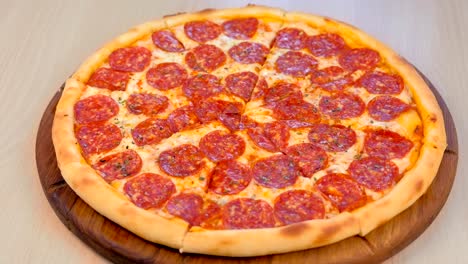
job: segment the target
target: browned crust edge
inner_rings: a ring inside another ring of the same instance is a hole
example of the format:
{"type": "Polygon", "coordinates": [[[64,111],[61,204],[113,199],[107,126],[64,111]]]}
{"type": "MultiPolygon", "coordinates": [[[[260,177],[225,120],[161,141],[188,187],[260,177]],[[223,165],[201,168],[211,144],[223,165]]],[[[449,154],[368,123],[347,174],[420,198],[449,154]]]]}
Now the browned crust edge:
{"type": "Polygon", "coordinates": [[[282,20],[287,12],[281,9],[262,6],[252,5],[247,6],[247,7],[224,9],[219,10],[215,9],[208,9],[193,13],[186,13],[178,15],[166,17],[166,22],[168,27],[173,27],[184,24],[189,21],[206,19],[213,18],[222,18],[226,19],[242,17],[247,17],[254,16],[260,18],[275,20],[282,20]]]}
{"type": "Polygon", "coordinates": [[[203,253],[213,255],[241,257],[264,255],[303,250],[330,244],[358,234],[359,232],[359,220],[349,213],[344,213],[330,219],[306,221],[286,226],[273,228],[238,230],[205,230],[199,227],[194,227],[186,234],[181,252],[186,252],[203,253]]]}

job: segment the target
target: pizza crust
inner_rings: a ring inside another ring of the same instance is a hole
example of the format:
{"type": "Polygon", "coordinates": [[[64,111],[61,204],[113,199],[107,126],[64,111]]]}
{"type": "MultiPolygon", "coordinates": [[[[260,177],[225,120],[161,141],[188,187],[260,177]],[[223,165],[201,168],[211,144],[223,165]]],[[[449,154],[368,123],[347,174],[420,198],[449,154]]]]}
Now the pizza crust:
{"type": "Polygon", "coordinates": [[[58,165],[60,169],[66,165],[76,162],[80,162],[87,163],[82,156],[77,141],[73,132],[74,124],[74,115],[73,106],[78,99],[85,88],[85,85],[73,78],[69,78],[66,82],[61,98],[57,105],[52,128],[52,138],[57,158],[58,165]]]}
{"type": "Polygon", "coordinates": [[[243,257],[273,254],[300,250],[327,245],[358,234],[359,232],[359,220],[351,214],[346,212],[330,219],[316,220],[307,221],[281,227],[272,228],[237,230],[208,230],[197,227],[193,227],[186,235],[180,252],[191,252],[208,254],[213,255],[243,257]]]}
{"type": "Polygon", "coordinates": [[[66,83],[63,93],[56,110],[52,133],[58,164],[64,178],[73,190],[87,203],[97,211],[130,231],[147,240],[180,249],[184,252],[194,252],[214,255],[237,256],[253,256],[286,252],[311,248],[329,244],[357,234],[364,235],[403,211],[417,200],[427,190],[436,174],[446,146],[446,138],[442,113],[433,94],[413,67],[387,47],[358,29],[341,22],[323,17],[299,13],[287,13],[279,9],[256,6],[223,10],[206,10],[198,13],[177,15],[139,25],[107,44],[86,60],[66,83]],[[179,25],[190,20],[213,18],[252,16],[284,20],[284,22],[301,21],[320,28],[343,35],[347,41],[362,43],[369,47],[379,51],[383,59],[403,77],[413,95],[424,127],[424,135],[419,158],[411,170],[407,172],[401,181],[383,198],[350,213],[343,213],[330,219],[308,221],[288,226],[275,228],[242,230],[205,230],[199,227],[190,228],[186,222],[177,218],[166,218],[149,211],[139,208],[108,184],[89,166],[80,153],[80,149],[74,134],[74,116],[73,107],[86,87],[85,84],[91,75],[107,58],[112,51],[131,44],[156,30],[179,25]]]}
{"type": "Polygon", "coordinates": [[[206,9],[195,13],[181,14],[172,16],[168,16],[164,18],[166,23],[168,27],[173,27],[184,24],[189,21],[208,19],[219,18],[227,19],[243,17],[249,17],[253,16],[259,18],[265,18],[273,20],[282,20],[286,12],[281,9],[253,5],[249,5],[249,6],[241,8],[235,8],[219,10],[213,9],[206,9]]]}

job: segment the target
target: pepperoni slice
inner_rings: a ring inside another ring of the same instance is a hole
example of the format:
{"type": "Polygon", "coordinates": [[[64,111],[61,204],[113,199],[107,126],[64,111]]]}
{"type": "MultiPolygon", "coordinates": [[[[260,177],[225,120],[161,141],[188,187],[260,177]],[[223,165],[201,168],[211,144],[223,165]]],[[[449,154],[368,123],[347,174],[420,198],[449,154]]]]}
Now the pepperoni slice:
{"type": "Polygon", "coordinates": [[[239,125],[239,130],[242,130],[256,127],[257,125],[258,124],[247,116],[243,115],[242,114],[241,119],[239,125]]]}
{"type": "Polygon", "coordinates": [[[229,161],[223,161],[218,164],[214,169],[210,176],[210,180],[208,188],[211,191],[218,194],[225,195],[237,194],[246,188],[249,184],[252,178],[249,167],[243,164],[233,160],[229,161]]]}
{"type": "Polygon", "coordinates": [[[195,114],[199,120],[203,123],[208,123],[212,121],[217,120],[219,115],[222,113],[228,104],[228,102],[219,100],[201,100],[203,101],[196,102],[195,109],[195,114]]]}
{"type": "Polygon", "coordinates": [[[251,100],[256,100],[261,98],[264,96],[264,92],[268,89],[268,84],[264,78],[260,77],[259,78],[253,93],[252,92],[251,100]]]}
{"type": "Polygon", "coordinates": [[[234,73],[229,75],[225,78],[226,88],[233,94],[241,98],[245,101],[249,100],[252,92],[258,80],[258,76],[254,73],[249,71],[244,71],[246,72],[242,72],[234,73]]]}
{"type": "Polygon", "coordinates": [[[226,160],[230,160],[235,159],[243,154],[245,150],[245,143],[243,139],[239,136],[235,134],[228,133],[218,130],[211,132],[201,138],[199,145],[202,152],[211,160],[215,162],[226,160]]]}
{"type": "Polygon", "coordinates": [[[231,38],[236,39],[248,39],[252,38],[255,34],[258,28],[259,23],[257,18],[250,17],[248,18],[240,18],[229,20],[223,23],[222,26],[225,34],[231,38]]]}
{"type": "Polygon", "coordinates": [[[273,227],[275,223],[273,209],[266,201],[262,200],[257,200],[249,198],[238,198],[227,203],[223,208],[223,224],[226,229],[243,229],[264,228],[273,227]]]}
{"type": "Polygon", "coordinates": [[[150,69],[148,71],[146,74],[146,79],[149,85],[157,89],[165,91],[181,86],[186,80],[188,76],[187,72],[184,67],[177,63],[169,62],[171,63],[161,63],[150,69]]]}
{"type": "Polygon", "coordinates": [[[213,45],[208,45],[204,44],[196,47],[185,55],[185,61],[189,67],[196,71],[206,72],[210,72],[220,67],[224,64],[226,60],[226,56],[222,50],[217,47],[213,45]]]}
{"type": "Polygon", "coordinates": [[[181,52],[185,50],[185,49],[183,45],[170,30],[161,30],[159,31],[155,31],[152,35],[152,40],[155,46],[165,51],[172,52],[181,52]]]}
{"type": "Polygon", "coordinates": [[[301,123],[314,123],[321,119],[317,109],[314,105],[304,101],[305,100],[300,100],[295,98],[291,98],[288,100],[283,100],[277,103],[273,107],[273,117],[279,120],[286,120],[286,122],[293,121],[297,121],[301,123]]]}
{"type": "Polygon", "coordinates": [[[302,99],[302,92],[300,91],[300,87],[295,84],[280,81],[264,92],[264,101],[267,103],[271,103],[275,102],[292,98],[297,99],[302,99]]]}
{"type": "Polygon", "coordinates": [[[290,157],[291,157],[296,165],[300,170],[305,177],[312,177],[314,173],[325,168],[328,163],[328,157],[325,151],[321,148],[310,143],[301,143],[288,147],[285,152],[290,157]]]}
{"type": "Polygon", "coordinates": [[[115,70],[127,72],[138,72],[142,71],[149,65],[151,58],[151,52],[147,49],[143,47],[127,47],[125,48],[120,48],[114,51],[110,54],[108,59],[110,67],[115,70]]]}
{"type": "Polygon", "coordinates": [[[369,114],[373,119],[380,121],[389,121],[397,117],[404,112],[409,110],[410,106],[399,99],[391,96],[378,96],[373,99],[369,102],[367,106],[369,114]]]}
{"type": "Polygon", "coordinates": [[[281,150],[282,150],[287,147],[289,138],[290,137],[289,128],[284,122],[273,122],[271,123],[267,123],[264,127],[264,135],[275,145],[276,149],[281,150]]]}
{"type": "Polygon", "coordinates": [[[169,213],[173,215],[181,218],[188,222],[191,226],[198,225],[198,219],[203,207],[203,199],[200,195],[192,193],[181,193],[171,198],[167,203],[166,208],[169,213]]]}
{"type": "Polygon", "coordinates": [[[262,148],[271,152],[275,152],[279,151],[275,144],[266,136],[264,132],[264,128],[261,126],[255,126],[257,127],[249,128],[247,132],[249,136],[252,140],[258,147],[262,148]]]}
{"type": "Polygon", "coordinates": [[[234,102],[230,102],[219,100],[206,100],[204,101],[196,102],[195,113],[199,120],[204,123],[208,123],[215,120],[219,120],[228,127],[235,126],[235,123],[239,121],[242,107],[241,103],[234,102]]]}
{"type": "Polygon", "coordinates": [[[133,203],[140,207],[144,209],[154,208],[158,209],[162,207],[167,200],[176,192],[175,186],[171,180],[157,174],[149,173],[145,173],[138,176],[134,177],[125,183],[124,188],[124,192],[129,196],[133,203]]]}
{"type": "Polygon", "coordinates": [[[146,93],[139,93],[135,94],[131,94],[128,98],[127,101],[127,109],[132,113],[137,115],[142,114],[149,116],[157,115],[159,113],[164,111],[168,106],[168,98],[164,96],[146,93]]]}
{"type": "Polygon", "coordinates": [[[344,90],[347,87],[353,84],[353,80],[351,75],[346,73],[341,67],[335,66],[331,66],[321,70],[313,72],[311,75],[311,83],[315,86],[327,91],[332,92],[336,92],[344,90]]]}
{"type": "Polygon", "coordinates": [[[263,45],[258,43],[248,42],[243,42],[236,45],[229,49],[228,53],[233,60],[239,63],[244,64],[250,64],[254,63],[263,64],[269,51],[268,48],[263,45]]]}
{"type": "Polygon", "coordinates": [[[200,122],[194,112],[194,110],[192,106],[186,106],[179,108],[174,111],[168,116],[168,120],[169,126],[172,132],[175,133],[195,126],[200,123],[200,122]]]}
{"type": "Polygon", "coordinates": [[[358,48],[354,49],[350,49],[343,52],[339,55],[338,61],[341,66],[346,70],[350,71],[363,70],[371,70],[377,66],[381,60],[380,54],[376,51],[371,49],[365,48],[358,48]]]}
{"type": "Polygon", "coordinates": [[[365,104],[359,96],[353,94],[345,93],[340,93],[329,96],[323,96],[319,102],[319,106],[321,113],[333,119],[347,119],[354,118],[359,116],[363,113],[365,108],[365,104]]]}
{"type": "Polygon", "coordinates": [[[120,129],[116,126],[112,124],[104,124],[102,125],[91,124],[87,125],[81,126],[76,130],[76,137],[83,151],[86,155],[97,153],[102,153],[107,152],[113,149],[119,145],[122,139],[122,135],[120,129]]]}
{"type": "Polygon", "coordinates": [[[241,124],[242,112],[242,104],[235,102],[228,102],[228,103],[221,113],[219,114],[218,119],[225,126],[230,130],[233,131],[240,129],[241,124]]]}
{"type": "Polygon", "coordinates": [[[201,212],[195,222],[200,226],[207,229],[221,229],[223,228],[222,223],[222,211],[221,207],[214,202],[209,200],[207,200],[204,204],[201,212]]]}
{"type": "Polygon", "coordinates": [[[386,159],[403,158],[412,148],[414,144],[409,140],[402,136],[397,133],[387,130],[380,129],[378,130],[368,131],[365,138],[364,146],[365,150],[370,156],[383,158],[386,159]]]}
{"type": "Polygon", "coordinates": [[[290,75],[294,77],[304,77],[308,75],[314,71],[317,67],[318,62],[313,57],[301,52],[295,51],[289,51],[279,57],[275,63],[277,71],[284,74],[290,75]]]}
{"type": "Polygon", "coordinates": [[[301,121],[295,120],[286,120],[284,121],[289,128],[294,129],[301,128],[305,128],[309,127],[313,125],[313,123],[301,121]]]}
{"type": "Polygon", "coordinates": [[[342,37],[336,34],[332,33],[328,33],[324,34],[321,34],[308,37],[307,46],[308,50],[315,56],[320,57],[330,57],[338,54],[346,48],[346,44],[342,37]]]}
{"type": "Polygon", "coordinates": [[[107,68],[100,68],[94,72],[91,76],[87,83],[90,86],[107,89],[113,91],[119,90],[120,91],[125,91],[128,82],[130,78],[129,73],[117,71],[107,68]]]}
{"type": "Polygon", "coordinates": [[[203,155],[198,148],[192,145],[188,144],[184,144],[174,148],[164,151],[160,154],[158,162],[161,169],[170,175],[179,177],[183,177],[195,174],[197,172],[202,168],[204,164],[203,159],[203,155]]]}
{"type": "Polygon", "coordinates": [[[253,176],[255,180],[259,185],[270,188],[282,188],[293,185],[297,181],[298,176],[302,176],[295,165],[293,159],[283,154],[276,155],[261,159],[255,162],[253,169],[253,176]]]}
{"type": "Polygon", "coordinates": [[[236,114],[241,112],[243,106],[241,103],[237,102],[220,101],[223,102],[224,102],[225,106],[223,110],[223,113],[236,114]]]}
{"type": "Polygon", "coordinates": [[[314,124],[309,132],[308,137],[309,141],[314,144],[329,152],[343,152],[348,150],[352,146],[356,143],[356,134],[353,130],[342,125],[314,124]]]}
{"type": "Polygon", "coordinates": [[[218,119],[222,124],[232,132],[243,129],[243,128],[240,127],[244,124],[242,124],[242,119],[243,117],[240,112],[238,113],[221,113],[218,119]]]}
{"type": "Polygon", "coordinates": [[[192,21],[185,24],[184,27],[185,34],[191,39],[197,42],[202,43],[212,40],[218,37],[222,33],[222,29],[219,25],[214,23],[210,21],[204,20],[206,21],[192,21]]]}
{"type": "Polygon", "coordinates": [[[358,80],[358,83],[363,87],[370,93],[375,94],[400,94],[404,87],[403,83],[403,79],[399,75],[395,74],[390,74],[382,72],[377,71],[375,72],[371,72],[367,73],[358,80]]]}
{"type": "Polygon", "coordinates": [[[274,206],[274,212],[276,217],[282,224],[287,225],[313,219],[323,219],[325,216],[325,209],[324,204],[321,198],[311,192],[303,190],[292,190],[283,193],[276,198],[274,206]]]}
{"type": "Polygon", "coordinates": [[[305,48],[308,36],[303,30],[295,28],[283,28],[278,32],[274,41],[274,46],[281,48],[295,50],[299,50],[305,48]]]}
{"type": "Polygon", "coordinates": [[[119,106],[111,97],[97,94],[78,101],[75,105],[74,108],[75,119],[78,124],[86,124],[96,122],[103,122],[108,120],[114,116],[119,112],[119,106]]]}
{"type": "Polygon", "coordinates": [[[109,183],[117,179],[121,179],[127,177],[132,176],[138,173],[141,169],[142,165],[142,161],[140,157],[136,151],[132,150],[127,150],[125,151],[110,155],[104,157],[99,159],[94,165],[93,163],[93,168],[100,172],[100,175],[109,183]]]}
{"type": "Polygon", "coordinates": [[[153,118],[148,118],[137,125],[131,132],[133,139],[138,146],[150,145],[158,143],[162,140],[171,136],[172,134],[168,124],[167,120],[163,119],[153,118]]]}
{"type": "Polygon", "coordinates": [[[399,171],[397,166],[391,161],[383,159],[376,157],[368,157],[353,161],[350,165],[348,169],[350,176],[356,180],[360,184],[374,191],[382,191],[387,189],[395,184],[397,179],[399,175],[399,171]]]}
{"type": "Polygon", "coordinates": [[[255,145],[271,152],[276,152],[281,150],[287,147],[288,141],[290,136],[289,131],[289,127],[282,122],[274,122],[272,123],[268,123],[264,125],[257,125],[254,127],[248,129],[247,132],[250,138],[254,141],[255,145]]]}
{"type": "Polygon", "coordinates": [[[187,81],[182,88],[185,95],[191,99],[198,100],[202,100],[217,94],[223,90],[223,86],[221,85],[219,80],[216,76],[209,74],[199,74],[194,76],[187,81]]]}
{"type": "Polygon", "coordinates": [[[347,174],[331,173],[320,178],[315,184],[319,191],[323,193],[332,203],[340,212],[347,211],[351,211],[360,207],[366,204],[367,198],[363,189],[360,185],[350,178],[347,174]]]}

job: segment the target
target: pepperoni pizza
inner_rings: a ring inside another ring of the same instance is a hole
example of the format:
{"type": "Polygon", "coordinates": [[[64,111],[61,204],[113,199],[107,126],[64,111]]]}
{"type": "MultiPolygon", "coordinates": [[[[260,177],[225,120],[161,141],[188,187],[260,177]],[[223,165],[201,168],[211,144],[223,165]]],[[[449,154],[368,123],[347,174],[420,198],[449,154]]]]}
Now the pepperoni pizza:
{"type": "Polygon", "coordinates": [[[88,59],[68,80],[57,108],[52,132],[58,163],[65,180],[80,197],[101,214],[147,240],[189,252],[230,256],[250,256],[286,252],[322,246],[356,235],[364,235],[403,211],[424,193],[436,175],[446,144],[443,116],[436,100],[425,83],[411,66],[387,47],[354,27],[328,18],[256,6],[223,10],[206,10],[198,13],[174,15],[138,26],[107,44],[88,59]]]}

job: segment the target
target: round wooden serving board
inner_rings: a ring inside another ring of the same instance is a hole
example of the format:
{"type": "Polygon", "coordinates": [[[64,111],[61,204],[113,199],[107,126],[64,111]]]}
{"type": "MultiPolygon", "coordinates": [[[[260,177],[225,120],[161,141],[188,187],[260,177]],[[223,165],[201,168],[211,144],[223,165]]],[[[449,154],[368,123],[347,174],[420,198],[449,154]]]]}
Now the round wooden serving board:
{"type": "Polygon", "coordinates": [[[51,137],[51,130],[56,106],[61,95],[63,87],[55,94],[44,113],[38,131],[36,145],[36,159],[39,175],[44,192],[53,209],[62,222],[76,235],[84,242],[104,257],[116,263],[132,263],[136,262],[155,263],[281,263],[374,263],[383,261],[400,251],[418,237],[434,220],[446,201],[455,178],[458,158],[458,147],[456,129],[448,108],[432,84],[426,79],[428,84],[434,92],[443,111],[448,140],[448,146],[443,158],[438,174],[427,192],[416,203],[393,219],[364,237],[355,236],[331,245],[313,249],[283,254],[246,258],[234,258],[210,256],[193,254],[180,254],[177,250],[146,241],[129,232],[96,212],[74,193],[64,180],[57,165],[54,149],[51,137]]]}

